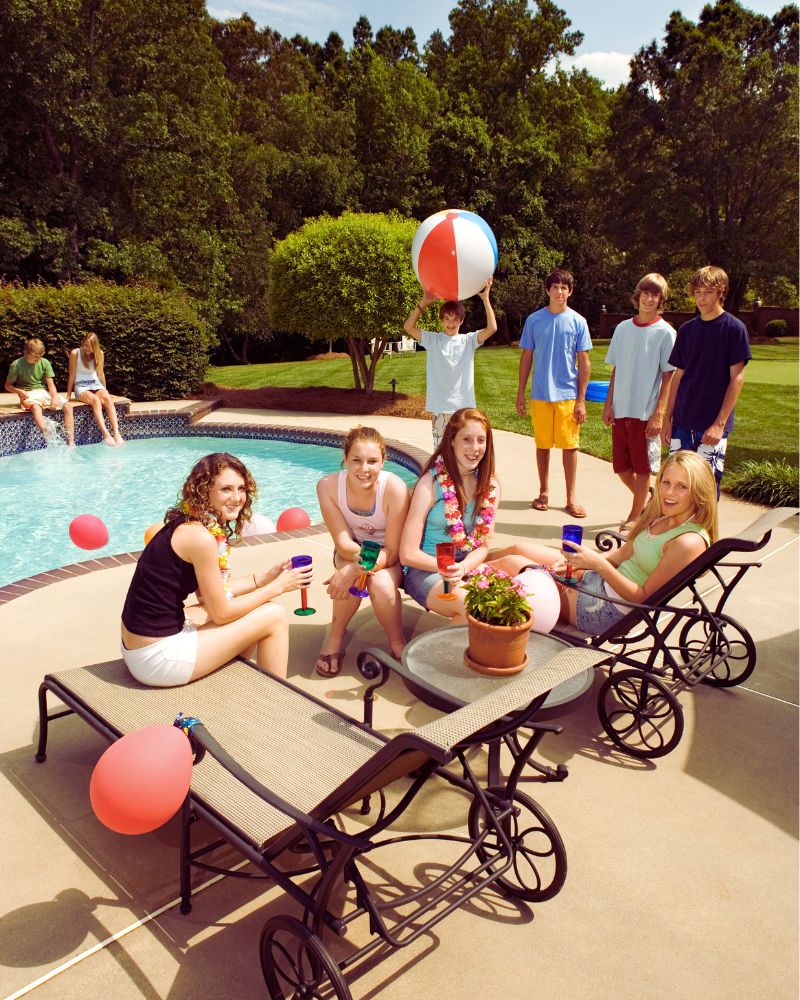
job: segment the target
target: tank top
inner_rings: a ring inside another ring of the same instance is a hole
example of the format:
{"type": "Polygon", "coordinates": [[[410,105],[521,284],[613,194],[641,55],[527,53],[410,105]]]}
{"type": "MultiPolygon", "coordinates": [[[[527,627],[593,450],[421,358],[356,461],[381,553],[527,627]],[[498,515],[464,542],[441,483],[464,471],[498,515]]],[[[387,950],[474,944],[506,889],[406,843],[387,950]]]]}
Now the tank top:
{"type": "Polygon", "coordinates": [[[88,365],[83,362],[82,352],[79,347],[77,354],[77,359],[75,381],[75,386],[88,386],[95,385],[103,387],[96,372],[96,364],[93,357],[88,365]]]}
{"type": "Polygon", "coordinates": [[[122,622],[130,632],[147,637],[163,637],[179,633],[185,624],[184,603],[189,594],[197,589],[197,580],[193,564],[180,558],[172,548],[172,539],[175,529],[185,522],[185,518],[179,517],[161,529],[147,545],[139,558],[126,598],[122,614],[122,622]]]}
{"type": "MultiPolygon", "coordinates": [[[[657,535],[651,535],[648,526],[633,539],[633,555],[618,566],[618,571],[641,588],[661,561],[665,544],[674,538],[684,533],[693,532],[700,534],[708,547],[710,541],[707,531],[695,522],[689,521],[657,535]]],[[[605,582],[606,591],[611,598],[620,596],[605,582]]]]}
{"type": "Polygon", "coordinates": [[[384,495],[389,473],[384,469],[378,474],[374,506],[372,512],[360,512],[354,511],[348,506],[346,491],[346,470],[341,470],[338,475],[337,488],[337,500],[338,506],[353,537],[359,543],[368,540],[373,540],[382,545],[385,543],[387,519],[384,509],[384,495]]]}

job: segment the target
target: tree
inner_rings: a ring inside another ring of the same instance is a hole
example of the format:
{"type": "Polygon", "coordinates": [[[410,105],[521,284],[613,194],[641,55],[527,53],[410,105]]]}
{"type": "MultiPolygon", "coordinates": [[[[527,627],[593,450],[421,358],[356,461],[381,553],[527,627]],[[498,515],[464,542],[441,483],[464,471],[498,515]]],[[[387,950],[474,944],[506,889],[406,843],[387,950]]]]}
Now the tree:
{"type": "Polygon", "coordinates": [[[742,300],[750,275],[756,271],[762,276],[797,273],[797,114],[798,9],[789,4],[771,18],[751,12],[734,0],[722,0],[703,9],[697,25],[676,12],[669,18],[662,46],[654,42],[634,56],[630,79],[611,121],[608,227],[621,249],[644,270],[670,270],[710,263],[723,267],[730,275],[729,307],[735,311],[742,300]]]}
{"type": "Polygon", "coordinates": [[[388,342],[399,335],[410,304],[420,291],[411,265],[410,250],[417,223],[391,215],[345,213],[337,219],[323,218],[310,221],[275,246],[270,267],[269,308],[273,324],[288,332],[303,333],[314,341],[344,336],[351,357],[355,387],[369,393],[373,389],[376,366],[388,342]]]}

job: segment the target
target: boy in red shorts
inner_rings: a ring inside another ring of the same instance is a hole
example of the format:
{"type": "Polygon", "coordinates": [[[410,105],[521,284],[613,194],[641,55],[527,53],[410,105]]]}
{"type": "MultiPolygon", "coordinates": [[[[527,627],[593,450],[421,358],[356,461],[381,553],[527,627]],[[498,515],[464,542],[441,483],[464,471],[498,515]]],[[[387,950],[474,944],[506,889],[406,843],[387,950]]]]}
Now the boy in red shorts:
{"type": "Polygon", "coordinates": [[[638,315],[619,324],[615,329],[606,357],[606,363],[614,366],[602,418],[605,424],[612,426],[612,458],[614,471],[632,494],[631,509],[619,528],[624,534],[632,527],[645,505],[649,491],[651,471],[657,471],[660,464],[662,425],[674,369],[669,360],[677,333],[660,315],[668,294],[668,282],[658,273],[649,273],[638,282],[631,300],[638,310],[638,315]]]}

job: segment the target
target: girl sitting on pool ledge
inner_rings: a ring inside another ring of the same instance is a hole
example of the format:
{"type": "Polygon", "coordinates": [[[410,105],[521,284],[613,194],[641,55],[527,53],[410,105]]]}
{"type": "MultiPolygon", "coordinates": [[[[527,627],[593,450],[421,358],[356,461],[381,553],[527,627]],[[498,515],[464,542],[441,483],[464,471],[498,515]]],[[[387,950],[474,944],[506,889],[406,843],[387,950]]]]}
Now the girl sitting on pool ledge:
{"type": "Polygon", "coordinates": [[[263,669],[279,677],[286,677],[288,665],[288,626],[284,608],[270,601],[279,595],[311,584],[312,566],[293,569],[289,560],[264,572],[231,580],[228,566],[229,538],[241,534],[242,526],[249,518],[257,489],[251,474],[239,459],[227,453],[215,453],[198,460],[185,481],[177,505],[165,512],[165,526],[152,538],[139,558],[122,613],[121,654],[132,675],[142,684],[159,687],[178,686],[203,677],[238,655],[250,656],[255,645],[255,661],[263,669]],[[208,620],[198,627],[187,616],[183,602],[196,590],[208,620]]]}

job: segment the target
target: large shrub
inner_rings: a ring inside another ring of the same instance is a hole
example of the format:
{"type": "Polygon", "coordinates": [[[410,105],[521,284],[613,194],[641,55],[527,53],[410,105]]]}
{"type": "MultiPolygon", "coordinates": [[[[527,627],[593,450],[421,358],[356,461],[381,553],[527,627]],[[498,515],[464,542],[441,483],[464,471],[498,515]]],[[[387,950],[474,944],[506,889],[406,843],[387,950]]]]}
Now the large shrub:
{"type": "Polygon", "coordinates": [[[777,318],[768,322],[765,327],[764,332],[765,336],[777,338],[789,336],[789,331],[788,324],[785,319],[777,318]]]}
{"type": "Polygon", "coordinates": [[[196,390],[204,379],[208,360],[209,336],[207,327],[186,297],[177,293],[165,293],[139,287],[119,286],[102,282],[91,282],[79,285],[21,287],[0,284],[0,367],[4,380],[10,362],[21,355],[24,342],[31,337],[39,337],[46,345],[46,355],[53,365],[58,389],[63,392],[66,388],[69,350],[79,345],[85,330],[93,330],[98,336],[105,352],[105,367],[109,392],[139,401],[182,397],[196,390]]]}
{"type": "Polygon", "coordinates": [[[726,475],[725,484],[727,491],[738,498],[773,507],[798,506],[798,496],[799,476],[798,467],[783,460],[766,460],[747,460],[726,475]]]}

